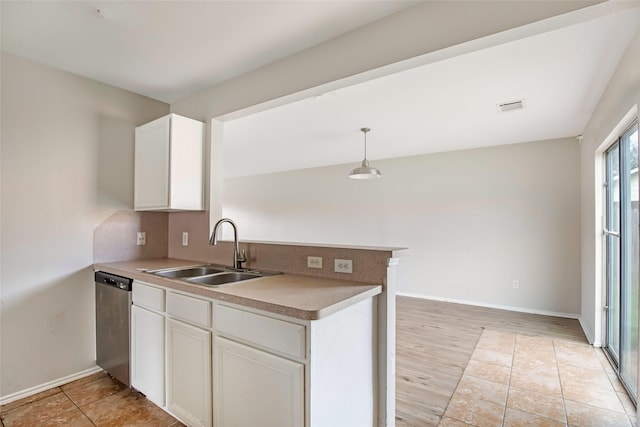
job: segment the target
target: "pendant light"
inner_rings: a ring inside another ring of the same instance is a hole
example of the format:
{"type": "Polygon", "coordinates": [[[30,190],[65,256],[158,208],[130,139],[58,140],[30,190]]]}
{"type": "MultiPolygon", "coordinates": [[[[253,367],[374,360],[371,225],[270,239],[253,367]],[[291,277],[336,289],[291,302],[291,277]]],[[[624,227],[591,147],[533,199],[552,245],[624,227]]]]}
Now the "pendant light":
{"type": "Polygon", "coordinates": [[[351,171],[348,178],[355,179],[366,179],[381,178],[381,172],[377,169],[370,167],[368,161],[366,157],[366,134],[372,129],[368,128],[361,128],[360,130],[364,135],[364,159],[362,162],[361,167],[356,168],[351,171]]]}

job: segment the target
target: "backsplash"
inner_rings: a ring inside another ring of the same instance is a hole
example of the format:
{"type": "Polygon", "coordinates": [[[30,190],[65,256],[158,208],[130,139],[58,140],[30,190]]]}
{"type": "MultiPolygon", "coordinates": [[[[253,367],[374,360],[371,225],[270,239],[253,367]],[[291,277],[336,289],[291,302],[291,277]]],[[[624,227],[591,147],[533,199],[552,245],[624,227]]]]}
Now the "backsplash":
{"type": "MultiPolygon", "coordinates": [[[[233,258],[233,242],[223,241],[215,246],[209,245],[209,211],[191,212],[150,212],[116,211],[94,231],[94,263],[99,263],[160,258],[170,258],[232,266],[233,258]],[[137,231],[144,231],[146,235],[146,245],[136,246],[136,235],[137,231]],[[182,235],[185,231],[189,233],[189,246],[182,246],[182,235]]],[[[394,248],[367,249],[363,248],[332,247],[325,245],[249,242],[240,242],[240,249],[246,250],[248,260],[244,265],[249,268],[270,270],[288,273],[347,280],[376,284],[383,284],[387,277],[387,260],[397,255],[394,248]],[[349,274],[334,272],[334,259],[347,259],[353,261],[353,273],[349,274]],[[324,266],[319,269],[307,267],[307,256],[322,257],[324,266]]]]}
{"type": "Polygon", "coordinates": [[[168,213],[160,212],[138,212],[121,210],[115,212],[102,223],[94,232],[93,257],[94,263],[101,263],[121,261],[160,258],[167,257],[168,251],[167,231],[169,218],[168,213]],[[146,245],[136,246],[136,235],[138,231],[146,232],[146,245]]]}
{"type": "MultiPolygon", "coordinates": [[[[318,246],[303,244],[240,242],[240,249],[246,249],[248,261],[244,265],[249,268],[272,270],[288,273],[356,281],[382,285],[387,277],[387,260],[395,255],[396,250],[392,248],[371,249],[318,246]],[[334,273],[334,259],[349,259],[353,261],[353,274],[334,273]],[[307,256],[323,257],[323,265],[321,269],[307,268],[307,256]]],[[[233,243],[225,241],[215,246],[209,245],[209,212],[183,212],[169,214],[168,257],[173,258],[228,265],[232,265],[233,257],[233,243]],[[189,234],[189,246],[182,246],[182,234],[186,230],[189,234]]]]}

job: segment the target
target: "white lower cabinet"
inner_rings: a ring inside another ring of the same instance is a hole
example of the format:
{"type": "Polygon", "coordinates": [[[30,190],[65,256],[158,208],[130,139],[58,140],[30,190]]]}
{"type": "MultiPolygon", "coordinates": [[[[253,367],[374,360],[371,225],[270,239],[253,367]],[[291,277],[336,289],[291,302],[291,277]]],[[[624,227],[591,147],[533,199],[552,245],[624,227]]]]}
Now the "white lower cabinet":
{"type": "Polygon", "coordinates": [[[173,319],[168,318],[167,326],[167,409],[182,421],[189,426],[197,426],[210,427],[212,423],[211,363],[211,332],[173,319]]]}
{"type": "Polygon", "coordinates": [[[134,281],[131,332],[131,364],[132,386],[189,427],[305,427],[372,426],[379,425],[376,413],[377,390],[375,357],[376,315],[373,298],[359,302],[318,320],[302,320],[134,281]]]}
{"type": "Polygon", "coordinates": [[[375,317],[373,299],[366,299],[318,320],[303,321],[226,303],[214,303],[213,310],[214,352],[214,413],[215,427],[328,427],[345,426],[372,427],[378,424],[375,401],[377,397],[375,375],[375,317]]]}
{"type": "Polygon", "coordinates": [[[165,400],[164,374],[165,364],[164,356],[165,318],[162,314],[156,313],[133,304],[131,314],[131,386],[146,395],[148,399],[160,406],[164,406],[165,400]]]}
{"type": "Polygon", "coordinates": [[[274,427],[304,427],[304,364],[286,359],[221,337],[215,336],[214,341],[214,410],[216,427],[249,426],[274,427]]]}

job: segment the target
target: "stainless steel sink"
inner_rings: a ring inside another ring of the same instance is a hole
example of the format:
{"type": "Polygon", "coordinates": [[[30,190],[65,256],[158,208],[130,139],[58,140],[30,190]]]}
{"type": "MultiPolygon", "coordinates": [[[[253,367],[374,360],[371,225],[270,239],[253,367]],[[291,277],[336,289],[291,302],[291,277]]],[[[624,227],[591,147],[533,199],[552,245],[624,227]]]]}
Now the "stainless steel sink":
{"type": "Polygon", "coordinates": [[[168,269],[154,270],[146,271],[149,273],[168,278],[179,278],[177,279],[187,278],[210,275],[210,274],[221,273],[227,271],[224,266],[204,265],[196,266],[172,268],[168,269]]]}
{"type": "Polygon", "coordinates": [[[235,271],[234,269],[220,265],[214,265],[208,264],[207,265],[180,267],[145,271],[148,273],[168,278],[183,280],[191,283],[214,287],[262,277],[282,274],[278,272],[267,272],[252,270],[235,271]]]}
{"type": "Polygon", "coordinates": [[[198,277],[193,277],[186,280],[191,283],[195,283],[207,286],[218,286],[226,284],[233,283],[256,278],[262,277],[263,275],[244,272],[225,272],[206,276],[198,277]]]}

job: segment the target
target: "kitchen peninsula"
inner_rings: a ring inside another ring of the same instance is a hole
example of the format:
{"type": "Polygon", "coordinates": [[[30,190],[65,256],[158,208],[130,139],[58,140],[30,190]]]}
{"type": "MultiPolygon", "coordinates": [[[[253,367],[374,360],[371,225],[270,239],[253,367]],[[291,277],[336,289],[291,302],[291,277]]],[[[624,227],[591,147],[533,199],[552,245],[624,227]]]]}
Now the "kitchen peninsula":
{"type": "MultiPolygon", "coordinates": [[[[249,268],[280,271],[284,274],[257,278],[219,287],[210,287],[155,275],[146,271],[166,268],[202,265],[205,257],[199,255],[195,259],[159,258],[154,259],[95,263],[94,269],[134,279],[133,293],[131,378],[133,387],[146,394],[148,398],[188,425],[254,425],[258,422],[284,426],[388,425],[386,413],[393,414],[393,357],[394,335],[388,331],[395,326],[388,316],[395,308],[386,296],[392,287],[395,267],[394,249],[341,247],[245,242],[243,246],[249,255],[249,268]],[[333,265],[332,258],[353,259],[353,274],[337,274],[332,269],[307,271],[307,256],[322,256],[333,265]],[[153,354],[136,345],[137,334],[144,338],[145,347],[149,347],[149,337],[155,334],[153,354]],[[144,382],[160,376],[163,382],[144,382]],[[156,368],[156,374],[144,370],[156,368]]],[[[223,242],[218,248],[207,247],[220,256],[206,256],[206,261],[230,265],[231,243],[223,242]]]]}

